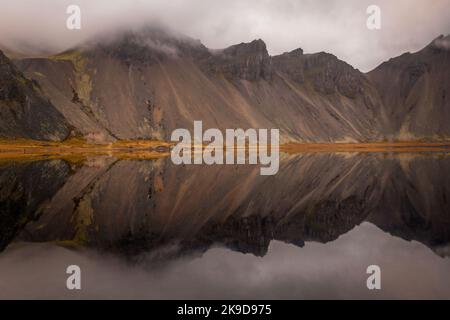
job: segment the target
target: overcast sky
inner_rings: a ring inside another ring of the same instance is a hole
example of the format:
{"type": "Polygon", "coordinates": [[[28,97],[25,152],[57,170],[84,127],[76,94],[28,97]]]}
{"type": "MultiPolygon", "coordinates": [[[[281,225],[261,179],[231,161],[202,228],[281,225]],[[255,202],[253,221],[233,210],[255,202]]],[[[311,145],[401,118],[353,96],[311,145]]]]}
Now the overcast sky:
{"type": "Polygon", "coordinates": [[[30,45],[62,50],[88,38],[99,32],[112,31],[125,27],[135,27],[147,23],[163,23],[178,31],[199,39],[209,48],[221,48],[234,44],[260,38],[266,42],[270,54],[278,54],[300,47],[307,53],[322,51],[330,52],[363,71],[368,71],[383,61],[407,51],[415,51],[421,49],[439,35],[450,33],[450,0],[331,0],[327,1],[307,0],[231,0],[224,1],[204,0],[41,0],[0,0],[0,44],[4,46],[30,45]],[[66,7],[71,4],[76,4],[81,7],[82,19],[82,30],[70,31],[66,28],[66,7]],[[371,4],[376,4],[381,8],[382,30],[368,30],[366,26],[366,9],[371,4]]]}

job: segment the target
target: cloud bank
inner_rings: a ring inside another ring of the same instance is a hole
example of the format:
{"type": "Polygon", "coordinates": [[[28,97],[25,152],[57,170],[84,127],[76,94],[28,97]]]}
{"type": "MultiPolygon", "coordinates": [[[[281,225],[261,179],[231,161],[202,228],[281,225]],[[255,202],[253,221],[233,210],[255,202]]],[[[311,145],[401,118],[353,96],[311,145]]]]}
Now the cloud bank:
{"type": "Polygon", "coordinates": [[[260,38],[266,42],[270,54],[278,54],[301,47],[307,53],[322,51],[330,52],[363,71],[367,71],[375,67],[383,61],[407,51],[415,51],[421,49],[439,35],[450,33],[450,20],[447,15],[450,5],[450,0],[436,0],[432,1],[420,0],[335,0],[325,1],[303,0],[230,0],[226,1],[194,0],[187,1],[179,0],[166,1],[160,0],[118,0],[114,1],[102,0],[91,1],[87,0],[21,0],[9,1],[1,0],[0,5],[0,45],[25,51],[32,50],[61,51],[103,33],[125,28],[136,28],[148,24],[161,24],[200,40],[209,48],[222,48],[234,44],[260,38]],[[71,3],[81,6],[82,20],[82,30],[71,31],[66,28],[66,9],[71,3]],[[372,4],[378,5],[381,9],[382,30],[368,30],[366,26],[366,8],[372,4]]]}

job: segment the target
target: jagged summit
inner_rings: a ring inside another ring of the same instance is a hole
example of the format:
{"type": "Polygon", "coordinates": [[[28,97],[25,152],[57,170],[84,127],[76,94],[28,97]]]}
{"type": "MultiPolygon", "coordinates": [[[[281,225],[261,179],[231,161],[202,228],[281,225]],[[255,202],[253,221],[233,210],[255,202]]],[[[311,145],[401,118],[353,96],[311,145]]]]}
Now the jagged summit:
{"type": "Polygon", "coordinates": [[[282,56],[286,56],[299,57],[303,55],[304,53],[303,49],[302,48],[298,48],[296,49],[295,49],[291,51],[283,53],[282,56]]]}
{"type": "Polygon", "coordinates": [[[268,53],[265,42],[260,39],[247,43],[242,43],[228,47],[217,52],[204,61],[210,71],[223,74],[227,77],[253,81],[261,79],[270,79],[272,74],[272,68],[271,59],[268,53]]]}
{"type": "Polygon", "coordinates": [[[241,56],[252,55],[256,54],[257,55],[267,56],[269,55],[264,41],[260,39],[259,39],[246,43],[243,42],[239,44],[233,45],[224,49],[223,50],[223,54],[224,54],[236,57],[241,56]]]}
{"type": "Polygon", "coordinates": [[[430,43],[429,47],[442,51],[450,51],[450,34],[446,36],[442,35],[441,35],[435,39],[430,43]]]}

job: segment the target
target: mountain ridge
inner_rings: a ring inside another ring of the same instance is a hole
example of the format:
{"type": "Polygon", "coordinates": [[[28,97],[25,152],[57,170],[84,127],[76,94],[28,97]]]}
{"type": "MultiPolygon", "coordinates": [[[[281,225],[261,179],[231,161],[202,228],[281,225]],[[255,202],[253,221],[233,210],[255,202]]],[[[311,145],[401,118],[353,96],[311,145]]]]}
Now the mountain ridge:
{"type": "MultiPolygon", "coordinates": [[[[46,95],[77,133],[91,141],[104,143],[122,139],[169,139],[171,131],[181,127],[190,128],[194,120],[202,120],[205,127],[226,128],[280,128],[281,142],[367,142],[389,140],[447,140],[450,132],[439,129],[437,133],[420,130],[413,134],[405,134],[397,113],[408,113],[404,108],[396,113],[388,89],[382,86],[386,64],[392,64],[391,59],[370,72],[365,74],[331,54],[323,52],[306,54],[300,48],[278,55],[270,56],[264,42],[260,39],[215,50],[208,49],[198,40],[149,28],[138,31],[128,31],[108,39],[95,41],[47,58],[35,58],[15,59],[14,62],[25,75],[40,84],[46,95]]],[[[394,90],[400,90],[401,84],[394,84],[394,90]]]]}

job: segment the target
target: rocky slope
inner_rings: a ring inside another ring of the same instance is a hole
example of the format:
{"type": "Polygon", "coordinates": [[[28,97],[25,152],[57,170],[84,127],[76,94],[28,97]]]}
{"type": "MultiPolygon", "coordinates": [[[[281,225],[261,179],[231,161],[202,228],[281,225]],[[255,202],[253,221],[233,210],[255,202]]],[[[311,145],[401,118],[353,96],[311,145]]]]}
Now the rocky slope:
{"type": "Polygon", "coordinates": [[[173,129],[182,127],[191,128],[194,120],[202,120],[205,128],[280,128],[282,141],[367,141],[380,139],[379,113],[381,102],[376,91],[363,74],[332,55],[324,53],[304,55],[301,49],[278,56],[270,57],[262,40],[238,44],[222,50],[209,50],[198,41],[182,36],[148,29],[137,32],[126,32],[110,39],[89,43],[83,46],[53,57],[15,60],[17,64],[26,75],[39,82],[51,100],[71,125],[88,138],[99,140],[154,138],[168,139],[173,129]]]}
{"type": "Polygon", "coordinates": [[[0,138],[25,138],[45,140],[54,140],[58,141],[68,137],[70,130],[65,118],[60,113],[48,100],[42,93],[40,86],[36,81],[32,81],[26,78],[0,50],[0,138]]]}
{"type": "Polygon", "coordinates": [[[376,87],[381,96],[387,121],[384,125],[386,135],[398,139],[405,140],[424,139],[431,140],[450,139],[450,36],[440,36],[423,49],[415,53],[407,53],[383,63],[374,70],[368,73],[368,77],[376,87]]]}

